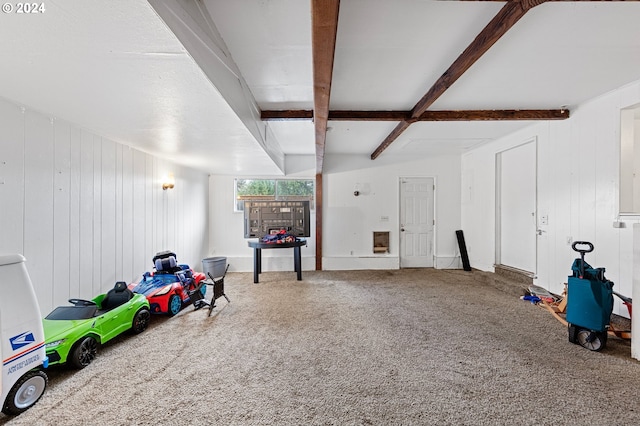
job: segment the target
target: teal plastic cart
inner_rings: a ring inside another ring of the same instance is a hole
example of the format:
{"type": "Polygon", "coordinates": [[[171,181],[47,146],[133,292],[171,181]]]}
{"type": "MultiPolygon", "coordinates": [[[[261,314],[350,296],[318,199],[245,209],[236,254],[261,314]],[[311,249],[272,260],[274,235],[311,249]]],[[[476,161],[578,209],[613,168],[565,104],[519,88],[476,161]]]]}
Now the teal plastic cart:
{"type": "Polygon", "coordinates": [[[604,277],[605,268],[594,268],[584,261],[584,255],[593,251],[594,247],[592,243],[584,241],[577,241],[572,244],[573,250],[580,253],[581,257],[574,260],[572,267],[572,275],[568,277],[567,304],[566,319],[568,323],[569,341],[593,351],[601,351],[606,345],[608,332],[613,306],[613,283],[604,277]]]}

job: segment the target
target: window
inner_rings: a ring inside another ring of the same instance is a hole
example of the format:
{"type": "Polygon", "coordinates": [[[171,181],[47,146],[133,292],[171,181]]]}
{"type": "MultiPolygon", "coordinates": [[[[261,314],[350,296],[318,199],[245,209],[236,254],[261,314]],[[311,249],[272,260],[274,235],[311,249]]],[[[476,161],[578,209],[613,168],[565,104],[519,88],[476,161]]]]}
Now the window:
{"type": "Polygon", "coordinates": [[[237,178],[235,181],[235,211],[243,211],[244,205],[244,200],[266,200],[289,201],[295,201],[306,200],[310,201],[310,208],[314,209],[314,181],[310,179],[294,180],[296,179],[243,179],[237,178]]]}
{"type": "Polygon", "coordinates": [[[640,104],[621,110],[620,149],[620,214],[625,215],[636,215],[640,214],[640,104]]]}

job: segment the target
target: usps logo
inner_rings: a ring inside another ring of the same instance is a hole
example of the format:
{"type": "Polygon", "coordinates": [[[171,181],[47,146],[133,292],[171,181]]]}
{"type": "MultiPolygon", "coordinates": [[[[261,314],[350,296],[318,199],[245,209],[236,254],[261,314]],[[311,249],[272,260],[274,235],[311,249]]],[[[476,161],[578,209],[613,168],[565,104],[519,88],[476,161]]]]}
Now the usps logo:
{"type": "Polygon", "coordinates": [[[32,332],[28,331],[15,336],[9,339],[13,350],[16,350],[30,344],[35,343],[35,338],[32,332]]]}

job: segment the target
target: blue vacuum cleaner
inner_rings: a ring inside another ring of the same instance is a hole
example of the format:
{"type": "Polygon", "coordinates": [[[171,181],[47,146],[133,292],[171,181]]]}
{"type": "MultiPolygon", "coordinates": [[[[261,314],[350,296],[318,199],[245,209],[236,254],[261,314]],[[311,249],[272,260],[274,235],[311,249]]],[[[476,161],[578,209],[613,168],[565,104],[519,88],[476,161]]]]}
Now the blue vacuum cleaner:
{"type": "Polygon", "coordinates": [[[580,345],[592,351],[601,351],[606,345],[608,332],[613,306],[613,283],[604,277],[605,268],[594,268],[584,261],[584,255],[593,251],[594,247],[592,243],[584,241],[577,241],[572,244],[572,249],[580,254],[580,258],[576,258],[571,267],[573,275],[568,277],[566,316],[568,325],[569,342],[580,345]]]}

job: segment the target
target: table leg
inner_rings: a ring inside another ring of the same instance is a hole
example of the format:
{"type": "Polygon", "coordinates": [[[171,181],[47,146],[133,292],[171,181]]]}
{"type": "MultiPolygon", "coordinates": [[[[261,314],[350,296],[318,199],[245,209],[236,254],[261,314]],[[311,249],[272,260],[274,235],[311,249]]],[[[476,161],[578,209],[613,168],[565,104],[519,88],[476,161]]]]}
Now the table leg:
{"type": "Polygon", "coordinates": [[[261,263],[262,258],[261,253],[262,253],[262,249],[258,248],[257,250],[258,254],[258,273],[261,274],[262,272],[262,261],[261,263]]]}
{"type": "Polygon", "coordinates": [[[261,249],[257,248],[254,248],[254,283],[258,283],[259,281],[259,275],[261,272],[261,249]]]}
{"type": "Polygon", "coordinates": [[[296,246],[295,248],[294,246],[294,267],[297,274],[297,279],[298,281],[302,280],[301,261],[301,251],[300,246],[296,246]]]}

